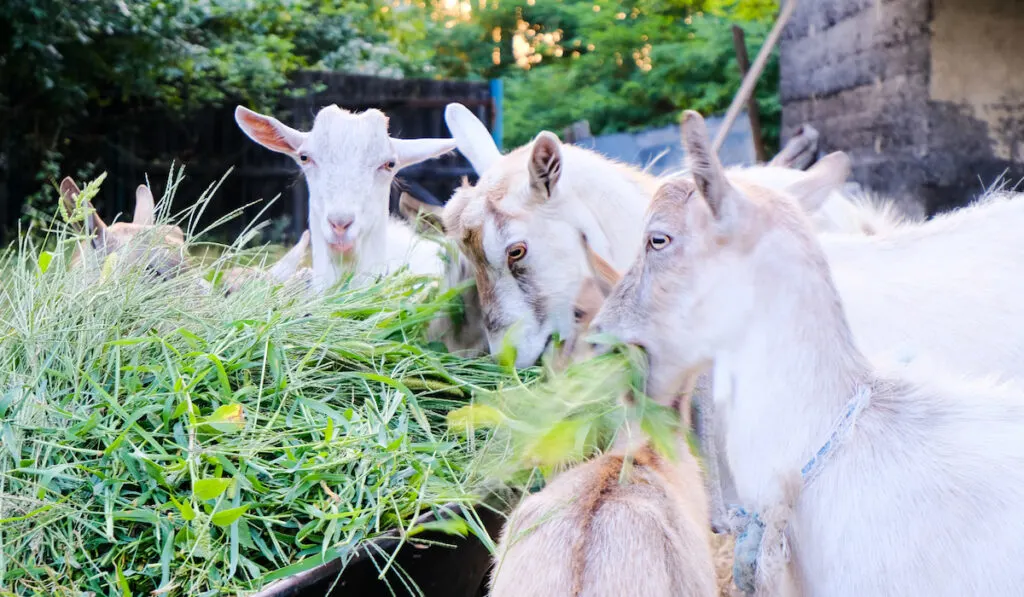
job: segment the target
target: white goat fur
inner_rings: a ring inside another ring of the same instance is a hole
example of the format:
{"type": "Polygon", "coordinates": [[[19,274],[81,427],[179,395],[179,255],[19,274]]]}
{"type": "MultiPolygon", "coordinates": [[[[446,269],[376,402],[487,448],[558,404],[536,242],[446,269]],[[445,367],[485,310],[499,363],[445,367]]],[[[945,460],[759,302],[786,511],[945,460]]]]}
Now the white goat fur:
{"type": "Polygon", "coordinates": [[[1024,234],[1024,197],[1001,194],[989,196],[967,207],[937,216],[918,225],[905,226],[871,237],[827,233],[819,236],[837,288],[844,301],[846,315],[860,348],[870,355],[885,355],[905,362],[919,357],[964,374],[1024,378],[1024,301],[1024,234]]]}
{"type": "MultiPolygon", "coordinates": [[[[824,443],[831,425],[860,386],[872,389],[871,401],[814,482],[803,488],[788,530],[794,565],[805,594],[814,596],[911,595],[946,596],[1019,594],[1024,580],[1024,434],[1024,391],[1010,386],[945,377],[931,368],[927,382],[907,373],[880,375],[861,354],[845,320],[843,303],[832,282],[826,256],[794,199],[803,191],[798,187],[789,195],[727,179],[711,150],[703,122],[694,112],[684,117],[688,153],[696,158],[696,184],[680,182],[665,186],[651,211],[649,231],[673,238],[663,251],[643,255],[612,294],[595,323],[599,330],[638,340],[655,330],[660,337],[644,341],[651,355],[652,376],[670,377],[713,358],[716,370],[724,368],[732,381],[731,402],[726,405],[728,455],[743,504],[760,510],[781,500],[783,476],[799,469],[824,443]],[[636,311],[659,325],[644,328],[636,311]]],[[[837,164],[831,160],[817,175],[826,176],[837,164]]]]}
{"type": "Polygon", "coordinates": [[[555,477],[542,491],[526,497],[510,516],[495,554],[496,563],[491,581],[491,597],[554,595],[585,597],[636,595],[656,597],[712,597],[718,593],[709,542],[707,502],[698,465],[681,434],[676,446],[677,461],[672,462],[655,453],[649,446],[631,449],[624,442],[606,454],[579,465],[555,477]],[[626,477],[620,482],[625,460],[626,477]]]}
{"type": "MultiPolygon", "coordinates": [[[[938,366],[951,366],[964,373],[1024,377],[1024,300],[1024,220],[1024,202],[1004,194],[914,225],[903,225],[872,235],[822,232],[820,238],[858,343],[869,355],[889,351],[903,359],[926,358],[938,366]]],[[[458,190],[445,210],[446,228],[462,245],[467,258],[481,252],[486,259],[483,284],[478,266],[477,281],[493,353],[510,323],[522,320],[518,364],[532,364],[541,352],[549,334],[556,331],[565,338],[571,328],[572,305],[587,270],[584,252],[576,239],[582,229],[595,252],[621,271],[640,250],[644,211],[659,181],[624,165],[611,162],[594,153],[566,145],[561,146],[562,168],[550,201],[538,200],[531,185],[530,158],[535,143],[504,156],[474,162],[474,167],[485,169],[475,188],[458,190]],[[529,246],[530,285],[543,300],[529,302],[504,262],[505,246],[525,239],[529,246]],[[465,247],[467,229],[477,247],[465,247]],[[543,307],[543,318],[537,317],[535,305],[543,307]]],[[[806,177],[804,171],[764,166],[729,170],[731,178],[779,190],[806,177]]],[[[814,213],[842,182],[803,197],[805,210],[814,213]]],[[[479,135],[465,141],[452,126],[461,151],[479,152],[488,141],[479,135]]],[[[448,109],[447,118],[476,118],[461,107],[448,109]]]]}
{"type": "MultiPolygon", "coordinates": [[[[867,236],[887,233],[902,226],[919,223],[922,219],[901,209],[893,200],[860,190],[853,192],[838,188],[814,200],[812,205],[804,205],[817,232],[844,233],[867,236]]],[[[748,168],[739,167],[730,169],[730,175],[736,179],[749,181],[778,191],[801,180],[804,175],[803,171],[785,167],[762,165],[748,168]]]]}
{"type": "Polygon", "coordinates": [[[441,245],[417,236],[406,223],[388,216],[391,183],[397,170],[454,149],[454,141],[450,139],[395,139],[388,135],[388,118],[376,109],[356,114],[332,105],[319,110],[310,132],[300,132],[271,117],[258,114],[240,106],[235,111],[236,122],[250,138],[267,148],[290,156],[299,164],[306,179],[310,195],[309,216],[315,285],[318,290],[324,290],[337,282],[346,271],[354,272],[357,283],[370,281],[379,275],[391,272],[406,264],[413,274],[441,276],[444,265],[440,258],[441,245]]]}
{"type": "Polygon", "coordinates": [[[563,145],[550,133],[542,133],[530,144],[502,157],[475,116],[460,104],[450,104],[445,116],[460,148],[481,175],[476,186],[459,188],[444,209],[445,228],[475,266],[478,291],[484,312],[485,329],[492,354],[498,350],[505,334],[516,324],[517,366],[534,364],[554,333],[567,338],[573,327],[572,306],[588,266],[579,240],[581,231],[598,254],[618,268],[624,268],[632,261],[641,229],[643,213],[658,181],[626,165],[613,162],[596,153],[569,145],[563,145]],[[517,279],[506,265],[506,248],[516,243],[525,243],[526,250],[520,264],[527,271],[517,279]],[[467,138],[464,129],[476,129],[467,138]]]}
{"type": "MultiPolygon", "coordinates": [[[[833,192],[825,204],[854,217],[832,219],[832,223],[853,223],[842,232],[818,234],[831,269],[831,277],[844,302],[846,318],[861,350],[878,362],[914,363],[923,368],[946,368],[968,375],[989,375],[1009,379],[1024,379],[1024,305],[1017,299],[1024,291],[1024,237],[1016,232],[1024,227],[1024,197],[1014,193],[990,192],[967,207],[944,213],[922,222],[887,216],[885,210],[833,192]],[[858,223],[873,222],[873,236],[858,223]]],[[[720,487],[711,486],[713,513],[720,516],[721,502],[737,495],[723,449],[718,446],[717,471],[708,478],[719,478],[720,487]]],[[[717,370],[712,387],[716,403],[729,399],[731,381],[724,370],[717,370]]],[[[790,170],[775,180],[775,190],[802,181],[806,173],[790,170]]],[[[701,437],[706,448],[723,440],[724,413],[718,412],[713,426],[721,428],[716,437],[701,437]]],[[[757,179],[742,172],[728,171],[731,179],[757,185],[757,179]]],[[[812,212],[811,225],[822,228],[822,219],[812,212]]],[[[702,395],[694,398],[706,406],[711,397],[702,395]]]]}

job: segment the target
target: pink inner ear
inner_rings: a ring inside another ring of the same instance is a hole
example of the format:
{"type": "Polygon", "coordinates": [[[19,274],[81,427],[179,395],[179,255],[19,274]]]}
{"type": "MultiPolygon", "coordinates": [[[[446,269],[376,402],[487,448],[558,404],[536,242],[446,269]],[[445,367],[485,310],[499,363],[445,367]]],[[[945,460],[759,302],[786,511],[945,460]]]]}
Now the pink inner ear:
{"type": "Polygon", "coordinates": [[[291,146],[285,138],[269,120],[258,115],[250,114],[243,114],[241,118],[249,129],[250,135],[257,141],[269,149],[284,153],[294,153],[295,148],[291,146]]]}

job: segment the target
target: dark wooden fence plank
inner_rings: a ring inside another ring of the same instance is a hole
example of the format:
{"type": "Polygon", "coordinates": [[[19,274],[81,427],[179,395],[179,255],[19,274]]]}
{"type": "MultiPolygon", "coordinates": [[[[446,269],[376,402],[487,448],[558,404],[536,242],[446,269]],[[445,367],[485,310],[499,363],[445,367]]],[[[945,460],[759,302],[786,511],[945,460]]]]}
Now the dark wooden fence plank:
{"type": "MultiPolygon", "coordinates": [[[[109,173],[96,206],[105,218],[130,217],[135,187],[148,175],[157,197],[163,196],[170,164],[185,165],[186,178],[175,197],[174,212],[189,206],[210,185],[234,168],[204,213],[201,225],[210,223],[237,207],[259,199],[281,196],[264,215],[272,220],[289,219],[289,240],[296,238],[307,225],[307,190],[298,168],[290,159],[257,146],[240,132],[233,118],[234,105],[208,109],[180,121],[151,110],[130,109],[121,117],[113,107],[96,116],[106,129],[77,135],[64,161],[69,172],[87,162],[100,160],[99,167],[109,173]]],[[[318,109],[333,103],[355,112],[375,107],[389,114],[391,135],[401,138],[451,136],[443,120],[445,106],[454,100],[464,104],[490,125],[494,108],[488,83],[415,79],[390,79],[348,74],[310,71],[295,74],[292,89],[319,89],[299,98],[284,97],[273,114],[288,125],[308,130],[318,109]]],[[[424,200],[446,201],[465,175],[474,181],[475,175],[467,161],[457,152],[400,171],[397,182],[424,200]]],[[[247,208],[244,216],[221,229],[219,235],[226,238],[236,233],[262,209],[262,204],[247,208]]],[[[397,212],[398,192],[392,191],[391,210],[397,212]]]]}

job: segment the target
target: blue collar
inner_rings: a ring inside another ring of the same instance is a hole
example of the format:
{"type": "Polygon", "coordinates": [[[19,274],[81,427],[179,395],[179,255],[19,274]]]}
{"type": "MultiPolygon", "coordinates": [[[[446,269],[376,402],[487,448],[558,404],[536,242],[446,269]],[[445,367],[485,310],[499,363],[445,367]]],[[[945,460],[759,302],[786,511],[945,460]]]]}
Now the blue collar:
{"type": "MultiPolygon", "coordinates": [[[[729,508],[728,515],[731,529],[736,535],[733,572],[734,584],[743,591],[749,594],[754,593],[758,557],[762,550],[764,524],[756,512],[751,513],[741,506],[734,505],[729,508]]],[[[870,402],[872,390],[867,386],[861,386],[848,403],[846,408],[833,424],[828,439],[800,470],[804,488],[816,478],[830,458],[850,433],[860,415],[870,402]]]]}

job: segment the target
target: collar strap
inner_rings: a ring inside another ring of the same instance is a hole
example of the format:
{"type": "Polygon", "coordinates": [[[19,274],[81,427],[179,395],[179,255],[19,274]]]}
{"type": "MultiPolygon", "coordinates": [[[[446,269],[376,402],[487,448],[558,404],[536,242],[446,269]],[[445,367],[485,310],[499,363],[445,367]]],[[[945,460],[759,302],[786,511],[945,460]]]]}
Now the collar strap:
{"type": "MultiPolygon", "coordinates": [[[[756,512],[750,512],[741,506],[733,505],[728,510],[727,519],[730,532],[736,536],[734,554],[733,579],[737,587],[748,594],[754,594],[756,584],[757,562],[764,549],[763,540],[765,525],[756,512]]],[[[871,390],[869,386],[861,386],[848,403],[843,412],[832,425],[828,439],[801,469],[804,488],[808,486],[817,476],[850,433],[863,410],[870,404],[871,390]]]]}

